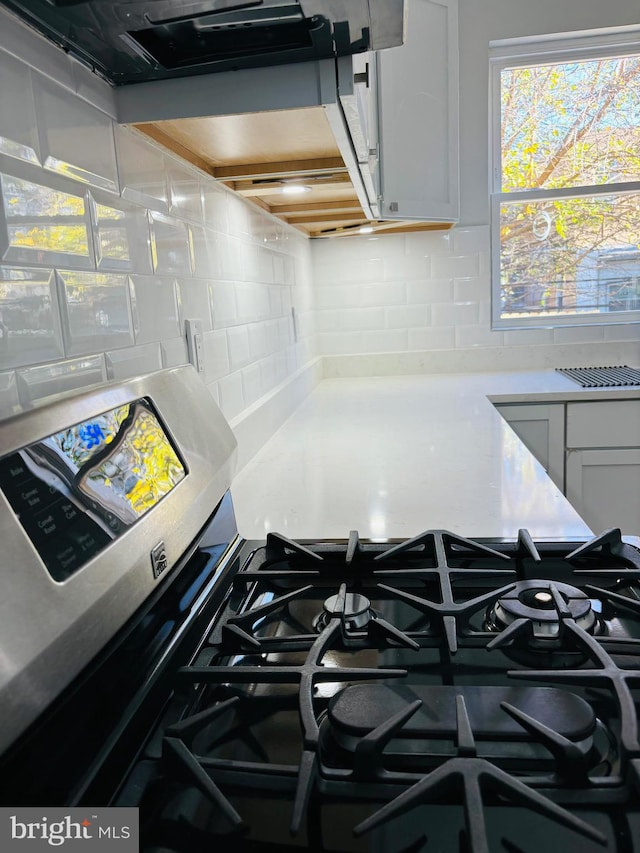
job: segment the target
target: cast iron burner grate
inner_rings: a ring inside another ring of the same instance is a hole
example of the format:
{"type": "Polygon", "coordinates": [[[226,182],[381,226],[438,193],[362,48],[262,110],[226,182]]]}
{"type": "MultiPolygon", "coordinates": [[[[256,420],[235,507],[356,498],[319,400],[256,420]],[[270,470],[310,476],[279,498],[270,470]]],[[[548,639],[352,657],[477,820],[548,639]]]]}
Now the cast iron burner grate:
{"type": "Polygon", "coordinates": [[[535,542],[525,529],[514,542],[478,542],[444,530],[428,530],[402,543],[362,542],[354,530],[347,541],[305,544],[271,532],[234,577],[227,601],[188,663],[180,663],[172,674],[173,698],[116,804],[137,804],[149,818],[143,832],[145,853],[161,848],[174,853],[206,853],[216,840],[240,853],[271,853],[279,839],[287,850],[391,851],[455,849],[440,842],[462,833],[464,853],[545,849],[639,853],[640,731],[637,712],[639,693],[640,559],[615,528],[575,548],[569,543],[535,542]],[[507,614],[500,624],[486,616],[497,612],[507,614]]]}
{"type": "Polygon", "coordinates": [[[640,386],[640,370],[623,365],[621,366],[569,368],[556,368],[556,371],[562,373],[583,387],[640,386]]]}

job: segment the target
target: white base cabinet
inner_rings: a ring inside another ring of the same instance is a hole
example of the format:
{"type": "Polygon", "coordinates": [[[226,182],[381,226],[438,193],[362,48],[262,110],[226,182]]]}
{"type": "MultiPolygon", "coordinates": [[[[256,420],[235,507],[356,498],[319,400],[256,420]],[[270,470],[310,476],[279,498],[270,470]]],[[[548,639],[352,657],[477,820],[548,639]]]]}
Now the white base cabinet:
{"type": "Polygon", "coordinates": [[[526,446],[543,465],[553,480],[595,533],[618,526],[623,534],[640,535],[640,399],[620,399],[577,402],[500,404],[497,408],[526,446]]]}
{"type": "Polygon", "coordinates": [[[507,404],[497,407],[500,413],[525,445],[542,465],[558,488],[564,491],[564,403],[556,404],[507,404]]]}
{"type": "Polygon", "coordinates": [[[613,527],[619,527],[623,534],[636,535],[640,534],[640,449],[621,448],[617,449],[586,449],[570,451],[567,456],[566,475],[566,496],[596,534],[613,527]]]}
{"type": "Polygon", "coordinates": [[[640,400],[631,399],[600,402],[568,403],[566,409],[566,496],[594,531],[599,532],[611,527],[619,527],[624,534],[640,535],[640,400]]]}

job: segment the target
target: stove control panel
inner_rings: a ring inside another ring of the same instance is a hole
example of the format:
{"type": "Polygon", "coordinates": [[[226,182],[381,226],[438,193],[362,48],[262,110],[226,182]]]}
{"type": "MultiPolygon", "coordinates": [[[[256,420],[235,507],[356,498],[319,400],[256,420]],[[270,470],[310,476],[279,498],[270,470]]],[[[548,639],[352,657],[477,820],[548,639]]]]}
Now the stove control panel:
{"type": "Polygon", "coordinates": [[[118,407],[59,431],[0,460],[0,486],[54,581],[64,581],[153,507],[185,477],[186,469],[149,399],[144,398],[118,407]]]}

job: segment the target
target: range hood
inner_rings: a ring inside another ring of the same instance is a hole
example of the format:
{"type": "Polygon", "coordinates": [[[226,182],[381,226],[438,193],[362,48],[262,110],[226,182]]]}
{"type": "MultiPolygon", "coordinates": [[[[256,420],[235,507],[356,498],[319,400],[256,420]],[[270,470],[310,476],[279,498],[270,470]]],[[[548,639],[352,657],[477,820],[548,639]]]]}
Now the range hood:
{"type": "Polygon", "coordinates": [[[115,86],[220,71],[322,59],[400,45],[404,36],[404,0],[252,0],[246,3],[235,0],[0,0],[7,8],[115,86]]]}

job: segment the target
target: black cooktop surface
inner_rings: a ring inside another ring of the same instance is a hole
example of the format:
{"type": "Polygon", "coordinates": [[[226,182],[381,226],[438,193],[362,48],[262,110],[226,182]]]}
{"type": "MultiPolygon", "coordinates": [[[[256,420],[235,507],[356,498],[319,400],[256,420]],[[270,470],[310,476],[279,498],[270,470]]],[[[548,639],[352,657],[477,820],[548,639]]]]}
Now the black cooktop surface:
{"type": "Polygon", "coordinates": [[[234,576],[223,610],[215,615],[188,665],[177,668],[163,711],[113,803],[140,806],[146,853],[195,853],[213,850],[426,851],[640,851],[640,751],[638,723],[640,696],[640,553],[613,530],[584,545],[534,541],[522,530],[516,542],[471,541],[444,531],[429,531],[405,543],[360,542],[355,532],[343,542],[296,543],[272,533],[234,576]]]}

